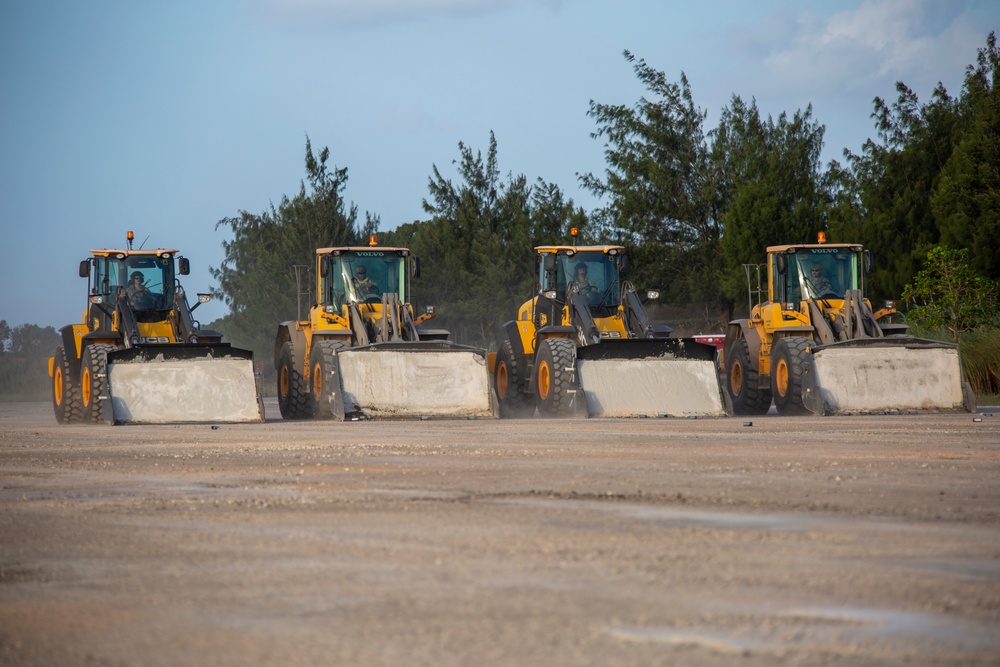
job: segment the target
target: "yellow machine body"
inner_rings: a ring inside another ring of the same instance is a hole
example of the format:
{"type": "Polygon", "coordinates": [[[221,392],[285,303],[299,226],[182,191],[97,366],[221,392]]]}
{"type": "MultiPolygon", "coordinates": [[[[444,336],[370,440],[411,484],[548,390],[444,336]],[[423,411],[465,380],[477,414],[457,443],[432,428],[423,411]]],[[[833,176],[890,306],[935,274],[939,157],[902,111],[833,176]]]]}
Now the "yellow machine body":
{"type": "Polygon", "coordinates": [[[751,306],[750,318],[730,322],[720,363],[728,397],[736,414],[763,414],[774,404],[780,414],[870,412],[901,410],[953,410],[974,409],[974,397],[963,379],[957,345],[908,336],[906,325],[887,321],[896,310],[894,302],[887,302],[876,311],[864,293],[864,282],[873,265],[871,257],[859,244],[818,243],[767,247],[767,299],[751,306]]]}
{"type": "Polygon", "coordinates": [[[490,366],[502,414],[519,417],[537,411],[544,415],[558,416],[578,413],[602,417],[724,415],[725,410],[714,363],[714,350],[692,339],[671,338],[671,327],[651,323],[633,286],[619,275],[629,266],[621,245],[584,246],[552,245],[535,247],[538,271],[536,295],[519,306],[516,318],[504,324],[498,351],[491,357],[490,366]]]}
{"type": "Polygon", "coordinates": [[[191,308],[174,270],[184,276],[189,272],[189,263],[172,249],[133,250],[129,249],[93,249],[89,259],[81,261],[79,275],[88,279],[88,304],[79,323],[61,328],[62,344],[49,361],[54,411],[60,423],[131,423],[240,422],[263,421],[263,406],[251,351],[230,347],[218,332],[205,329],[191,316],[196,307],[210,298],[202,294],[191,308]]]}
{"type": "Polygon", "coordinates": [[[495,417],[498,410],[489,385],[485,350],[451,343],[448,331],[423,326],[433,315],[433,308],[417,317],[409,298],[411,280],[419,275],[419,262],[406,248],[369,246],[365,247],[331,247],[316,249],[314,280],[308,317],[280,323],[275,340],[274,361],[278,376],[278,399],[283,418],[296,419],[309,417],[346,420],[378,418],[459,417],[495,417]]]}

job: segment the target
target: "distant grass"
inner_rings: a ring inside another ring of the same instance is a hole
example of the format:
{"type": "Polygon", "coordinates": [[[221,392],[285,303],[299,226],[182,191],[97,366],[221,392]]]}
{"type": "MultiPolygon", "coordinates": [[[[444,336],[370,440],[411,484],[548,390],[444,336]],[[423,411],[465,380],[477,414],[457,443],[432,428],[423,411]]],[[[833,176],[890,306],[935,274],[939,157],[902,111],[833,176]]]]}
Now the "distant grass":
{"type": "Polygon", "coordinates": [[[964,372],[966,377],[972,385],[979,405],[1000,405],[1000,328],[969,333],[963,336],[960,347],[964,372]]]}

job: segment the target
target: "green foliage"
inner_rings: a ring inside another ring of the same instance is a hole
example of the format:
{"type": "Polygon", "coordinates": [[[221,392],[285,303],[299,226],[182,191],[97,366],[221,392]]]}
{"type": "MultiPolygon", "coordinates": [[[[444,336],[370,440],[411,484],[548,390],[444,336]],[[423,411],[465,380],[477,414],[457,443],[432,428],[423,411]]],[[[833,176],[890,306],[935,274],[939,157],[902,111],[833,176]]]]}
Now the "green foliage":
{"type": "Polygon", "coordinates": [[[713,161],[720,176],[717,183],[719,208],[724,231],[721,241],[724,260],[728,268],[724,283],[729,298],[741,297],[746,288],[746,276],[742,264],[761,262],[766,247],[771,245],[813,242],[826,216],[828,200],[820,167],[824,128],[813,120],[811,106],[789,119],[783,112],[776,120],[761,118],[755,102],[747,105],[736,95],[723,111],[718,129],[714,131],[713,161]]]}
{"type": "Polygon", "coordinates": [[[932,103],[921,106],[913,92],[901,82],[897,84],[898,100],[891,106],[876,97],[874,115],[881,144],[870,140],[864,145],[861,156],[846,152],[851,171],[844,189],[858,193],[863,221],[858,229],[832,229],[834,239],[863,243],[879,258],[880,269],[870,280],[870,291],[885,296],[897,295],[917,271],[924,256],[941,238],[930,204],[930,198],[939,178],[941,167],[951,154],[955,104],[941,85],[936,89],[932,103]]]}
{"type": "Polygon", "coordinates": [[[950,159],[943,169],[939,183],[931,199],[931,206],[940,227],[942,242],[951,247],[969,248],[971,265],[984,275],[994,279],[1000,278],[1000,253],[996,250],[1000,233],[1000,88],[997,84],[1000,76],[1000,50],[997,46],[995,34],[991,33],[986,48],[979,50],[977,67],[967,69],[960,107],[963,128],[950,159]]]}
{"type": "Polygon", "coordinates": [[[963,337],[960,344],[962,363],[965,376],[972,386],[981,404],[996,405],[997,396],[1000,395],[1000,329],[993,328],[970,332],[963,337]]]}
{"type": "Polygon", "coordinates": [[[703,128],[706,112],[695,106],[691,88],[683,72],[678,83],[668,81],[666,76],[625,50],[624,56],[651,97],[643,97],[632,107],[591,102],[588,115],[595,119],[597,130],[590,136],[605,142],[606,171],[603,179],[589,173],[579,177],[582,185],[607,203],[592,214],[607,241],[623,244],[636,261],[632,280],[641,286],[655,284],[667,290],[672,300],[684,301],[716,298],[719,293],[716,267],[720,267],[718,245],[721,232],[714,187],[714,175],[703,128]]]}
{"type": "Polygon", "coordinates": [[[61,338],[53,327],[42,327],[32,324],[10,327],[5,320],[0,320],[0,400],[44,400],[50,396],[50,380],[47,374],[47,360],[61,343],[61,338]]]}
{"type": "Polygon", "coordinates": [[[424,209],[431,219],[404,225],[384,235],[384,240],[394,245],[409,247],[422,261],[422,275],[415,283],[415,291],[422,305],[440,305],[441,310],[433,325],[449,329],[453,339],[464,343],[489,346],[499,326],[505,321],[513,318],[518,305],[531,296],[534,272],[533,246],[537,244],[567,242],[569,226],[585,227],[586,219],[583,211],[564,199],[559,187],[540,180],[531,188],[522,174],[501,179],[495,137],[491,131],[487,157],[460,142],[457,166],[461,182],[457,185],[442,176],[436,164],[428,184],[430,199],[424,201],[424,209]]]}
{"type": "Polygon", "coordinates": [[[971,266],[968,249],[952,250],[936,246],[928,253],[925,268],[916,275],[912,284],[906,286],[902,296],[905,301],[914,305],[907,312],[907,318],[923,327],[946,327],[954,341],[960,340],[963,333],[993,322],[1000,304],[1000,285],[977,274],[971,266]]]}
{"type": "Polygon", "coordinates": [[[590,174],[581,177],[582,185],[609,202],[595,213],[608,239],[625,244],[636,261],[638,282],[665,287],[672,303],[717,302],[731,314],[733,303],[747,289],[742,264],[759,262],[767,245],[810,241],[825,219],[829,196],[819,164],[824,128],[813,120],[811,107],[792,116],[762,119],[755,102],[747,106],[737,95],[723,111],[718,128],[704,133],[705,112],[694,105],[692,91],[684,73],[676,84],[626,51],[625,56],[650,94],[632,107],[591,103],[589,113],[599,125],[591,137],[605,140],[607,167],[604,180],[590,174]]]}
{"type": "Polygon", "coordinates": [[[293,197],[283,196],[279,205],[256,215],[242,209],[237,216],[222,219],[215,226],[228,228],[232,233],[232,240],[222,242],[226,257],[220,267],[210,269],[220,285],[212,292],[230,306],[230,314],[211,325],[220,329],[234,345],[254,349],[258,364],[269,370],[275,331],[279,322],[297,318],[302,307],[302,317],[314,298],[313,272],[316,248],[355,244],[377,229],[379,219],[367,214],[365,226],[360,230],[357,223],[357,207],[346,202],[343,196],[348,178],[347,169],[328,168],[329,148],[323,148],[316,156],[307,137],[305,156],[305,164],[309,189],[302,183],[298,194],[293,197]],[[297,282],[295,266],[300,267],[297,282]]]}
{"type": "Polygon", "coordinates": [[[1000,278],[1000,259],[995,250],[1000,224],[1000,201],[1000,92],[996,87],[1000,57],[993,32],[978,57],[978,66],[967,68],[962,97],[953,99],[940,84],[935,90],[929,103],[921,105],[915,94],[902,82],[896,83],[897,101],[891,105],[876,97],[874,115],[880,142],[868,140],[859,156],[846,151],[849,169],[833,169],[829,180],[836,183],[836,205],[831,221],[832,238],[863,242],[878,257],[880,268],[870,281],[871,291],[887,297],[898,294],[920,269],[927,253],[937,245],[969,249],[972,265],[990,279],[1000,278]]]}

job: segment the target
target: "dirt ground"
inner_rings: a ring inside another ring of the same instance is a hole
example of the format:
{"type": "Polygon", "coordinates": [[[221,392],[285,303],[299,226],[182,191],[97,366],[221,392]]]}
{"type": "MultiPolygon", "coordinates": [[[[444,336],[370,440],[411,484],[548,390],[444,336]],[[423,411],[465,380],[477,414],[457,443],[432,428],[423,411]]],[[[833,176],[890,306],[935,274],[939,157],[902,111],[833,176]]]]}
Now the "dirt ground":
{"type": "Polygon", "coordinates": [[[336,422],[282,422],[270,402],[266,424],[208,426],[57,426],[49,404],[0,404],[0,665],[158,666],[335,665],[1000,665],[1000,414],[690,419],[336,422]]]}

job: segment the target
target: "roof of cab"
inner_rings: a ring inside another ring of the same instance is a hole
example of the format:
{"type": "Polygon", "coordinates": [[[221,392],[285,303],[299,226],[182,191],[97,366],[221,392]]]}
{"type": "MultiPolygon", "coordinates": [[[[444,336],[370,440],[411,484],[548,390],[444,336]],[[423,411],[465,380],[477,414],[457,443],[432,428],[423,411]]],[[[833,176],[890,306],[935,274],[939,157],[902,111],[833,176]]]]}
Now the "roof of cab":
{"type": "Polygon", "coordinates": [[[126,257],[131,256],[176,256],[179,251],[172,249],[157,248],[159,249],[137,250],[113,249],[91,249],[90,253],[96,257],[109,257],[115,255],[121,255],[126,257]]]}
{"type": "Polygon", "coordinates": [[[859,244],[850,244],[824,243],[822,244],[794,244],[771,246],[767,247],[767,253],[776,253],[787,252],[791,250],[832,248],[839,249],[848,249],[852,251],[858,251],[863,249],[863,246],[859,244]]]}
{"type": "Polygon", "coordinates": [[[547,245],[545,246],[539,246],[535,247],[535,251],[539,253],[560,252],[566,251],[583,252],[601,252],[608,253],[612,251],[619,253],[623,250],[623,246],[613,245],[574,246],[570,245],[547,245]]]}
{"type": "Polygon", "coordinates": [[[332,247],[318,248],[315,254],[320,255],[330,254],[338,251],[343,252],[350,251],[354,252],[375,251],[385,251],[398,253],[401,251],[408,254],[410,252],[408,248],[400,247],[364,246],[351,246],[349,247],[332,247]]]}

